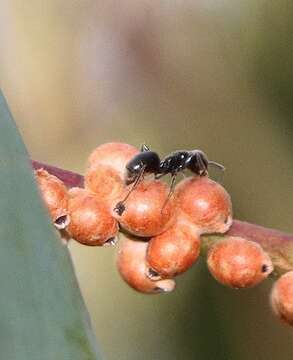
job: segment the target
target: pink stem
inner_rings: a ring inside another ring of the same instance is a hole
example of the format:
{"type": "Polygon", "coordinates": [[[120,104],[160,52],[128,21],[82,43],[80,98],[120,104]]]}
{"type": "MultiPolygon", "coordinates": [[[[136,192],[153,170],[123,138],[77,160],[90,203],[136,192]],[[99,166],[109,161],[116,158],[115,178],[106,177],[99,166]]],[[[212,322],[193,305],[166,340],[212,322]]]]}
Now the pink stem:
{"type": "Polygon", "coordinates": [[[65,184],[68,188],[75,187],[83,187],[84,183],[84,179],[82,175],[66,170],[62,169],[59,168],[54,166],[48,165],[38,161],[33,160],[31,161],[33,169],[37,170],[38,169],[43,169],[47,170],[50,174],[54,175],[64,182],[65,184]]]}

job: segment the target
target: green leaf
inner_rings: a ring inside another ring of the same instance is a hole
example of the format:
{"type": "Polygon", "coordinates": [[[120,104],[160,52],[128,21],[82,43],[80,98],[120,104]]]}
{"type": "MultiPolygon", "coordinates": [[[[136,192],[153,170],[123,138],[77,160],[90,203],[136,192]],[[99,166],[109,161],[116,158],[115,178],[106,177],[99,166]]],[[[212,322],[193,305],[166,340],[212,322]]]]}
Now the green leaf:
{"type": "Polygon", "coordinates": [[[0,354],[0,358],[4,360],[84,360],[101,359],[90,323],[89,317],[80,292],[67,248],[62,244],[50,222],[47,212],[40,199],[33,176],[28,156],[3,96],[0,90],[0,354]]]}

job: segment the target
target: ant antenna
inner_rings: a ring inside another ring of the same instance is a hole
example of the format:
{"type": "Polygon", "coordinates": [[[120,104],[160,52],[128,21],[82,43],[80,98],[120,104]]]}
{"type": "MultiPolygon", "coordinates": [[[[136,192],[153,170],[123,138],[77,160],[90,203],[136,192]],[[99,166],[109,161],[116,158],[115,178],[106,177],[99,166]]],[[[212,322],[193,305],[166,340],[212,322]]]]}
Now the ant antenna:
{"type": "Polygon", "coordinates": [[[211,165],[221,170],[221,171],[225,171],[226,169],[224,166],[216,162],[212,161],[208,161],[208,165],[211,165]]]}
{"type": "Polygon", "coordinates": [[[220,183],[222,183],[223,182],[224,172],[226,169],[224,166],[216,162],[212,161],[208,161],[208,164],[211,165],[216,168],[220,170],[221,172],[221,174],[216,177],[217,181],[220,183]]]}
{"type": "Polygon", "coordinates": [[[114,209],[115,212],[120,216],[122,215],[125,210],[125,206],[124,203],[126,202],[130,195],[137,186],[142,179],[146,166],[145,164],[141,169],[140,173],[139,174],[135,180],[131,188],[122,201],[119,201],[116,205],[114,209]]]}

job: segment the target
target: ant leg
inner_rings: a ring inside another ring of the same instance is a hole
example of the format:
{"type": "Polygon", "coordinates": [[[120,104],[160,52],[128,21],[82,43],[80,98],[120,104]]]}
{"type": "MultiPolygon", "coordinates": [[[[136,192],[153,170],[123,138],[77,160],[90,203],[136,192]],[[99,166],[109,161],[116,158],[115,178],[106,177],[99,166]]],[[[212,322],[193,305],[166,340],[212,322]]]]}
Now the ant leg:
{"type": "Polygon", "coordinates": [[[146,166],[145,164],[141,169],[141,171],[140,172],[128,193],[126,195],[123,200],[118,202],[113,210],[120,216],[122,215],[125,210],[125,206],[124,203],[126,202],[130,195],[137,186],[142,179],[143,177],[146,166]]]}
{"type": "Polygon", "coordinates": [[[146,152],[151,150],[150,149],[146,144],[142,144],[141,147],[140,151],[142,152],[146,152]]]}
{"type": "Polygon", "coordinates": [[[155,174],[155,179],[157,180],[166,175],[166,173],[162,173],[158,174],[155,174]]]}
{"type": "Polygon", "coordinates": [[[170,198],[174,191],[176,178],[177,177],[177,173],[173,174],[172,174],[170,187],[170,191],[168,195],[168,199],[170,198]]]}
{"type": "Polygon", "coordinates": [[[181,170],[180,174],[182,175],[183,180],[186,179],[186,175],[183,170],[182,172],[181,170]]]}
{"type": "Polygon", "coordinates": [[[162,214],[165,207],[170,199],[174,191],[176,178],[177,177],[177,173],[173,174],[172,174],[170,186],[170,190],[161,210],[161,212],[162,214]]]}

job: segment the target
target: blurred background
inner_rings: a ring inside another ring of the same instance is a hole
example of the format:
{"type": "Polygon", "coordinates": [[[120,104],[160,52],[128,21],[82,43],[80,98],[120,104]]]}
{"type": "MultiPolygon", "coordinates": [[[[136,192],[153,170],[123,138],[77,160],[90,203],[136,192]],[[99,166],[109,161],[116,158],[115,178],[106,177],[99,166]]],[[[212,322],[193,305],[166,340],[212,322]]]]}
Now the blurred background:
{"type": "MultiPolygon", "coordinates": [[[[292,232],[293,154],[293,21],[293,2],[289,0],[270,1],[262,0],[233,1],[217,0],[133,1],[98,0],[42,1],[0,0],[0,83],[32,158],[83,173],[87,156],[99,144],[110,141],[121,141],[136,145],[146,143],[163,156],[175,149],[203,149],[210,158],[227,166],[222,182],[232,196],[235,218],[292,232]]],[[[220,359],[259,360],[266,359],[293,360],[293,330],[278,323],[271,313],[268,300],[271,281],[251,290],[236,291],[224,288],[211,279],[203,260],[178,280],[177,290],[172,294],[151,296],[138,294],[123,283],[116,270],[113,249],[89,248],[72,243],[70,247],[80,283],[104,357],[109,360],[220,359]]]]}

